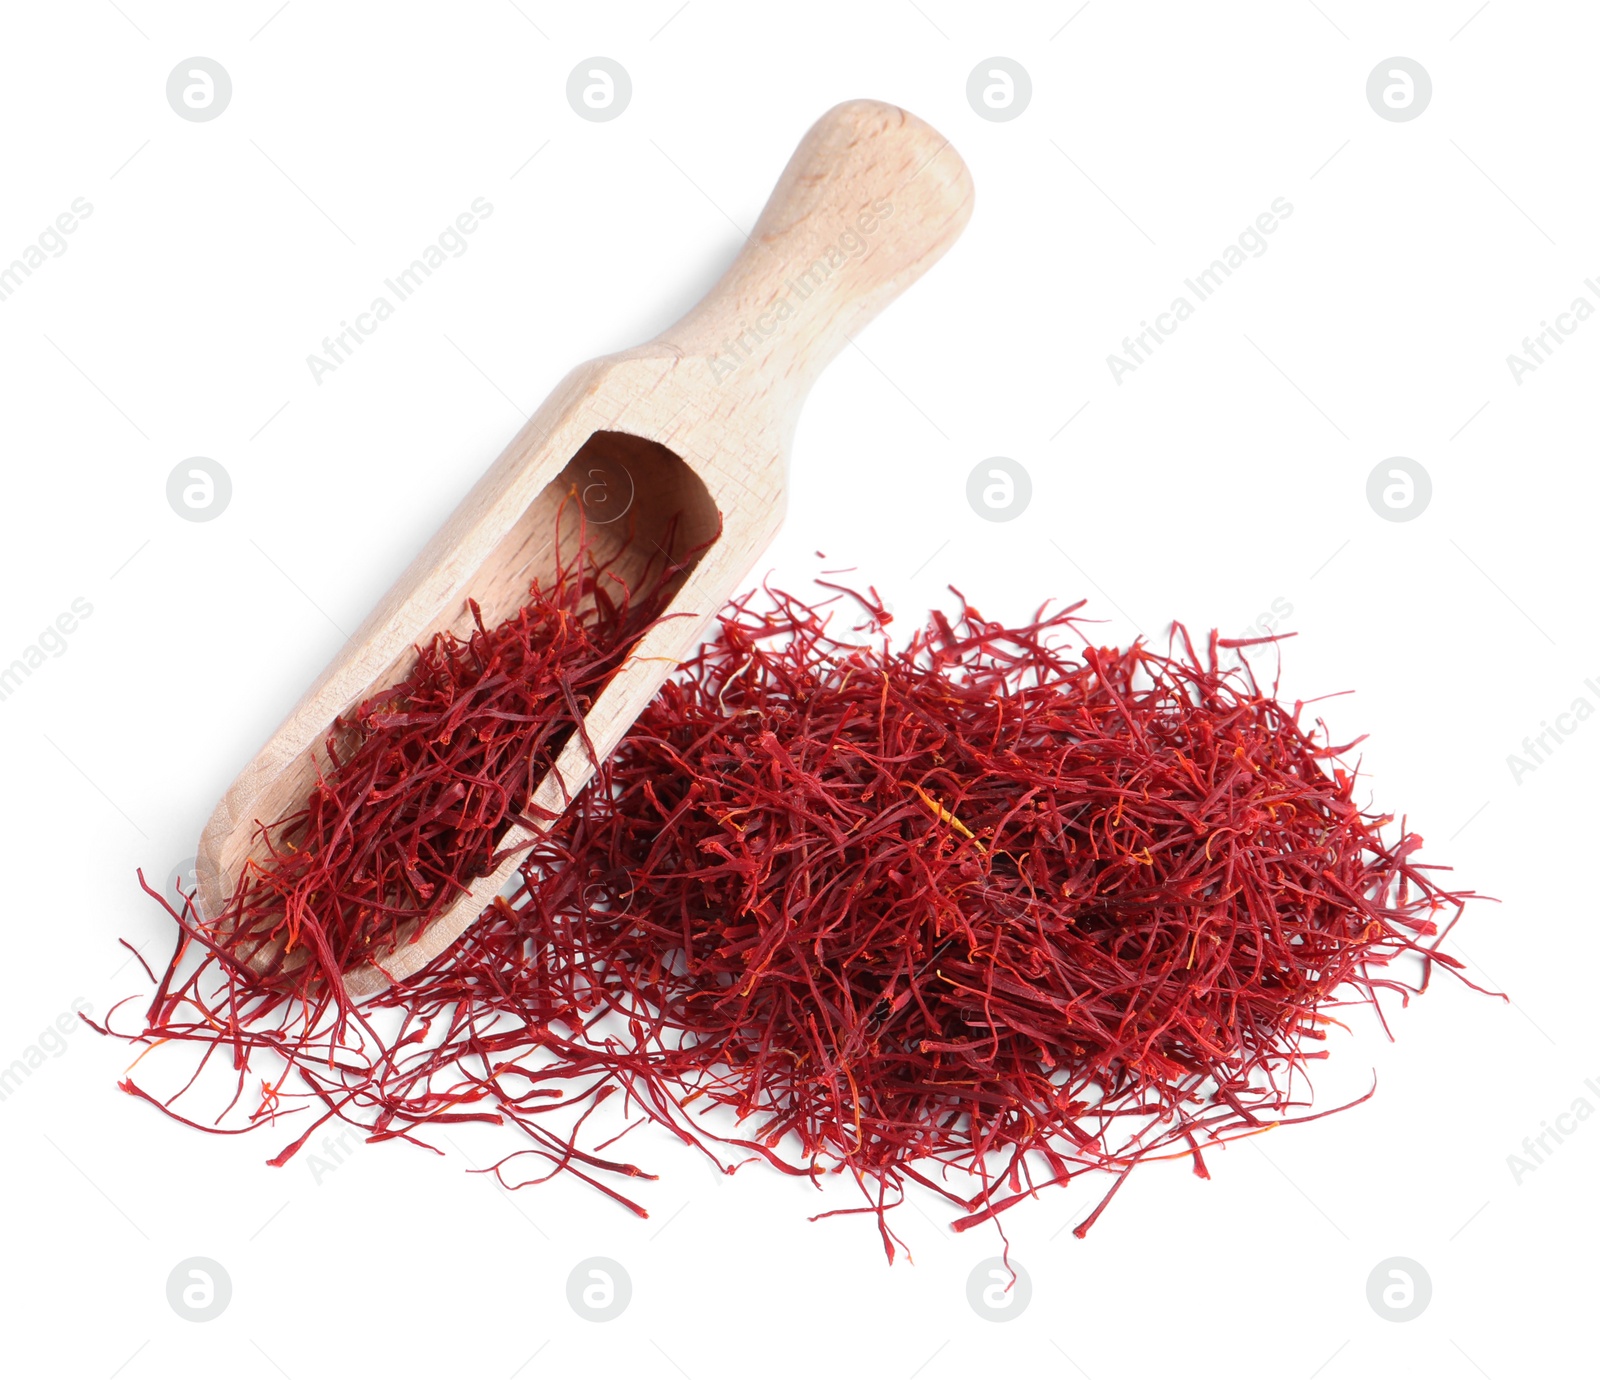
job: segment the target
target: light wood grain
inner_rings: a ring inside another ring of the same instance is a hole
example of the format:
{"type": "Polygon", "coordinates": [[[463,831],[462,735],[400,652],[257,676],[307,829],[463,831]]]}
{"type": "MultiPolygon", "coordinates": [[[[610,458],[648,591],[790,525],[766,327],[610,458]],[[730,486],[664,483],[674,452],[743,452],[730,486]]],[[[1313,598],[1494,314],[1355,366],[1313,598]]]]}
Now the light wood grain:
{"type": "MultiPolygon", "coordinates": [[[[562,497],[597,468],[613,478],[611,505],[626,478],[638,532],[659,537],[678,514],[677,554],[721,533],[682,579],[663,620],[649,631],[598,697],[585,721],[586,734],[603,760],[752,568],[783,519],[789,446],[800,409],[813,380],[859,329],[943,254],[964,228],[973,206],[970,175],[954,149],[930,126],[891,104],[853,100],[828,111],[806,134],[781,176],[753,232],[724,276],[695,308],[650,343],[578,366],[558,385],[229,788],[203,833],[196,870],[204,914],[219,915],[257,841],[258,823],[276,820],[301,803],[314,780],[330,725],[367,697],[404,679],[417,646],[443,630],[465,631],[469,596],[491,626],[520,608],[530,580],[553,573],[555,516],[562,497]]],[[[513,857],[394,953],[346,975],[346,989],[359,998],[419,969],[459,935],[516,871],[513,857]]],[[[535,794],[534,804],[559,812],[596,769],[579,735],[574,734],[535,794]]],[[[590,538],[605,544],[608,524],[589,525],[590,538]]],[[[502,847],[527,842],[519,830],[502,847]]]]}

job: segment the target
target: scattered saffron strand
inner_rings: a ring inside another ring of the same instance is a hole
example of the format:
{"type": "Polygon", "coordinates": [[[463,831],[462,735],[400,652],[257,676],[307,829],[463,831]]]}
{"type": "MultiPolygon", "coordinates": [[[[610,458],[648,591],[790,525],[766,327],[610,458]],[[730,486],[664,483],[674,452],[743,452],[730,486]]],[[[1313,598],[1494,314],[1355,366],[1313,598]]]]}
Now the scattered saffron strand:
{"type": "MultiPolygon", "coordinates": [[[[535,767],[615,663],[615,642],[650,611],[592,570],[533,598],[517,618],[423,652],[417,673],[387,701],[357,710],[355,745],[332,743],[320,798],[276,837],[268,861],[217,925],[169,905],[181,936],[137,1041],[232,1055],[239,1097],[247,1070],[263,1074],[251,1128],[309,1109],[312,1125],[269,1161],[282,1165],[330,1118],[429,1148],[428,1128],[472,1120],[507,1129],[523,1142],[484,1170],[510,1189],[568,1172],[643,1216],[603,1176],[651,1177],[598,1152],[647,1121],[722,1162],[727,1151],[797,1176],[847,1171],[861,1193],[872,1216],[889,1259],[902,1247],[886,1219],[911,1184],[950,1200],[963,1231],[1090,1172],[1113,1176],[1103,1200],[1075,1230],[1085,1234],[1141,1161],[1182,1158],[1208,1178],[1203,1149],[1321,1115],[1293,1085],[1319,1057],[1335,1011],[1425,990],[1434,963],[1461,968],[1439,945],[1472,893],[1446,891],[1415,857],[1422,840],[1354,803],[1356,775],[1322,731],[1258,683],[1248,663],[1224,669],[1214,633],[1202,654],[1179,625],[1166,653],[1087,642],[1075,606],[1011,629],[985,619],[961,597],[895,650],[877,596],[828,585],[865,609],[867,641],[831,633],[827,612],[776,590],[748,596],[725,609],[712,638],[660,693],[592,784],[525,854],[517,886],[420,973],[357,1005],[329,981],[489,861],[499,823],[516,817],[535,767]],[[251,964],[240,934],[314,949],[313,963],[251,964]],[[584,1150],[587,1119],[617,1091],[627,1125],[584,1150]],[[361,886],[332,886],[333,858],[366,858],[361,886]],[[508,1182],[504,1170],[528,1155],[544,1170],[508,1182]],[[528,687],[510,710],[505,685],[519,673],[528,687]]],[[[126,1080],[125,1090],[175,1116],[195,1077],[165,1100],[126,1080]]]]}
{"type": "Polygon", "coordinates": [[[1445,892],[1412,857],[1422,841],[1355,806],[1353,773],[1326,767],[1336,750],[1257,683],[1248,664],[1223,670],[1214,638],[1203,656],[1178,626],[1169,652],[1064,645],[1082,634],[1073,608],[1006,629],[961,602],[893,650],[876,600],[852,592],[876,641],[839,640],[816,608],[770,590],[770,609],[748,596],[723,614],[718,634],[644,712],[603,778],[529,856],[516,908],[534,946],[582,962],[588,983],[633,1030],[655,1078],[694,1092],[697,1129],[710,1135],[706,1106],[728,1111],[770,1149],[793,1145],[791,1164],[849,1169],[879,1217],[919,1163],[978,1181],[958,1230],[989,1220],[1036,1192],[1027,1164],[1037,1158],[1054,1184],[1096,1169],[1116,1175],[1106,1203],[1138,1161],[1181,1155],[1208,1178],[1200,1148],[1302,1118],[1290,1082],[1318,1057],[1331,1008],[1425,988],[1430,964],[1461,965],[1436,949],[1437,912],[1458,915],[1467,895],[1445,892]],[[1416,987],[1389,965],[1406,956],[1421,960],[1416,987]]]}

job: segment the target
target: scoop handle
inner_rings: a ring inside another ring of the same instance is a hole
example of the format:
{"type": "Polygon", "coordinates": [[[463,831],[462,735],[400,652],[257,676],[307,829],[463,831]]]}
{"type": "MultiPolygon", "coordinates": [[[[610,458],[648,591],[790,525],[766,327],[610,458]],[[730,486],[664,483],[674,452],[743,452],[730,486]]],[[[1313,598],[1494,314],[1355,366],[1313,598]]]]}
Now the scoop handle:
{"type": "Polygon", "coordinates": [[[970,219],[973,197],[972,177],[955,149],[931,126],[893,104],[855,99],[828,110],[807,132],[781,175],[753,231],[733,264],[704,300],[654,341],[701,363],[715,384],[733,387],[784,377],[796,405],[816,376],[858,330],[918,278],[950,247],[970,219]]]}

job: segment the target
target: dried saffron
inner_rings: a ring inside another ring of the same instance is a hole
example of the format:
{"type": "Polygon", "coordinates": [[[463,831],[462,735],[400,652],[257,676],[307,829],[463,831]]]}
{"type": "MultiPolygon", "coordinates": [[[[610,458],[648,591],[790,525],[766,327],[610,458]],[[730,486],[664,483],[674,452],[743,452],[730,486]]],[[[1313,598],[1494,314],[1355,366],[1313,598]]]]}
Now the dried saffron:
{"type": "MultiPolygon", "coordinates": [[[[1205,1148],[1315,1114],[1293,1080],[1317,1057],[1336,1008],[1424,990],[1441,941],[1471,893],[1445,891],[1414,857],[1421,839],[1358,807],[1343,753],[1240,666],[1225,670],[1215,634],[1200,653],[1179,626],[1167,651],[1095,647],[1071,609],[1007,629],[961,602],[894,650],[876,596],[856,595],[877,634],[866,642],[832,635],[824,612],[779,593],[768,607],[747,596],[722,613],[716,634],[659,694],[594,783],[526,855],[519,885],[424,970],[349,1011],[305,977],[289,991],[252,969],[186,908],[180,943],[138,1039],[230,1048],[241,1099],[246,1069],[272,1063],[250,1125],[310,1104],[312,1124],[272,1162],[281,1164],[329,1117],[425,1145],[428,1128],[463,1120],[511,1123],[521,1141],[491,1168],[511,1187],[522,1156],[577,1175],[641,1213],[606,1180],[642,1172],[583,1142],[585,1119],[608,1097],[712,1154],[731,1144],[793,1174],[852,1174],[893,1258],[887,1213],[916,1184],[956,1204],[960,1229],[992,1219],[1038,1189],[1097,1171],[1115,1176],[1081,1236],[1140,1161],[1187,1156],[1203,1176],[1205,1148]]],[[[524,646],[527,617],[473,633],[476,650],[448,649],[451,693],[368,716],[354,761],[384,762],[379,793],[423,777],[460,838],[442,865],[374,833],[363,838],[371,873],[415,911],[429,899],[410,874],[447,889],[494,846],[433,748],[503,726],[479,715],[507,648],[524,646]]],[[[394,935],[396,902],[329,917],[326,901],[304,896],[299,934],[319,926],[326,976],[394,935]]],[[[523,754],[547,729],[533,708],[502,729],[523,754]]],[[[263,908],[286,931],[289,906],[263,908]]],[[[178,1115],[129,1079],[124,1087],[178,1115]]],[[[580,666],[610,664],[586,647],[580,666]]]]}
{"type": "Polygon", "coordinates": [[[545,827],[553,817],[530,804],[534,789],[629,648],[661,611],[663,592],[676,568],[660,560],[651,567],[649,586],[638,599],[586,543],[580,517],[576,551],[565,561],[559,555],[561,513],[556,514],[557,572],[547,588],[535,583],[523,608],[490,631],[470,599],[471,626],[464,638],[442,631],[423,647],[405,678],[336,721],[324,747],[326,759],[303,807],[256,830],[259,847],[211,931],[236,955],[247,958],[264,979],[297,991],[333,979],[419,935],[423,926],[495,867],[497,845],[513,823],[545,827]]]}
{"type": "MultiPolygon", "coordinates": [[[[1340,748],[1320,742],[1243,667],[1223,671],[1214,634],[1202,657],[1179,626],[1170,652],[1064,647],[1077,607],[1017,629],[991,624],[963,601],[954,620],[936,613],[904,650],[836,641],[808,605],[780,595],[772,613],[742,602],[723,616],[720,633],[644,713],[607,774],[527,866],[521,908],[532,942],[585,960],[591,983],[640,1031],[653,1068],[682,1096],[730,1109],[767,1151],[793,1146],[792,1169],[843,1168],[862,1180],[877,1216],[912,1180],[946,1194],[962,1207],[958,1229],[988,1220],[1040,1186],[1101,1169],[1120,1176],[1142,1159],[1186,1154],[1204,1176],[1203,1147],[1304,1117],[1290,1077],[1318,1057],[1332,1007],[1425,988],[1440,934],[1436,914],[1458,918],[1466,894],[1446,893],[1412,857],[1422,840],[1358,809],[1340,748]],[[933,1174],[949,1167],[975,1177],[976,1192],[954,1195],[933,1174]],[[1416,985],[1388,965],[1408,953],[1420,959],[1416,985]]],[[[888,621],[874,599],[864,599],[874,628],[888,621]]]]}

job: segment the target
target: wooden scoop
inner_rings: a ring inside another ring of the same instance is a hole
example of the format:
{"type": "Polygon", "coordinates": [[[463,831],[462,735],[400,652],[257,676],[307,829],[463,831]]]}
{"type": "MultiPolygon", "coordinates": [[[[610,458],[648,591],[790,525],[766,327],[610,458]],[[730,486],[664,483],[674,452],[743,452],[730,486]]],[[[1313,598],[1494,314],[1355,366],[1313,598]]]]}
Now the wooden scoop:
{"type": "MultiPolygon", "coordinates": [[[[780,178],[749,240],[721,280],[694,309],[650,343],[578,366],[557,386],[227,791],[203,832],[196,865],[201,909],[209,917],[221,914],[258,839],[258,829],[300,807],[314,784],[333,720],[407,676],[418,646],[446,630],[465,636],[470,596],[492,627],[520,609],[532,578],[547,584],[556,567],[554,533],[564,498],[580,496],[590,548],[631,582],[662,552],[685,565],[666,611],[617,670],[534,793],[532,804],[559,815],[595,769],[584,737],[603,761],[737,588],[778,529],[784,512],[788,453],[800,408],[813,381],[854,334],[946,252],[971,216],[971,177],[955,149],[927,124],[891,105],[861,99],[833,107],[808,131],[780,178]]],[[[521,859],[512,857],[384,958],[345,974],[349,994],[364,997],[421,968],[464,931],[508,881],[521,859]]],[[[499,847],[518,848],[533,836],[514,825],[499,847]]],[[[577,517],[569,502],[561,521],[577,517]]]]}

